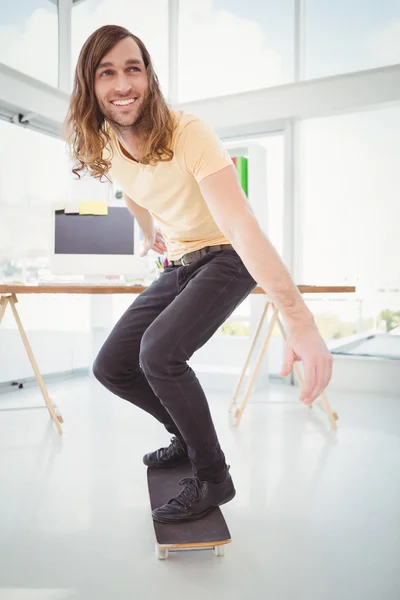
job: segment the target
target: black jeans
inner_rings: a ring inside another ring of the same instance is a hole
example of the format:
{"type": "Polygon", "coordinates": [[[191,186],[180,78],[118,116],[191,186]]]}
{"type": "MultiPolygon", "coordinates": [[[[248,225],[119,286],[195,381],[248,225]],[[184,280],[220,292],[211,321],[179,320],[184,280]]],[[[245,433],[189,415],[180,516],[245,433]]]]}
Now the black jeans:
{"type": "Polygon", "coordinates": [[[227,469],[224,456],[219,443],[205,394],[194,372],[187,363],[194,352],[206,343],[240,303],[247,297],[256,284],[237,253],[233,250],[224,250],[218,253],[210,253],[188,266],[167,267],[160,277],[138,296],[116,324],[100,351],[93,365],[94,375],[108,390],[148,412],[164,425],[168,431],[186,442],[194,473],[202,480],[218,481],[224,478],[227,469]]]}

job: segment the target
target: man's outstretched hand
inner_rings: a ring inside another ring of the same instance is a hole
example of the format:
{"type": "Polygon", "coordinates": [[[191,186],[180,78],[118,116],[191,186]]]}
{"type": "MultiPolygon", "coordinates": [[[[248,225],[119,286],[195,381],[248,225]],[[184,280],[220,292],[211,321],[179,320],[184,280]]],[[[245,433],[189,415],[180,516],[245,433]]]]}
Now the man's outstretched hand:
{"type": "Polygon", "coordinates": [[[326,388],[332,376],[333,358],[319,332],[315,325],[308,325],[294,330],[288,338],[285,348],[283,362],[283,367],[280,373],[281,376],[286,376],[290,374],[293,368],[295,361],[303,361],[305,379],[299,400],[307,405],[311,404],[326,388]]]}

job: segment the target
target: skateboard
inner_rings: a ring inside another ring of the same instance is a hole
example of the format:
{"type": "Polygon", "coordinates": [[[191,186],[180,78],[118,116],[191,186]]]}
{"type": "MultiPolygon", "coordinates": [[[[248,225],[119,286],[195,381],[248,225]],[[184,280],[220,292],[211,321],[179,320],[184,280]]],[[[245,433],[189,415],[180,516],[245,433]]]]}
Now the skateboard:
{"type": "MultiPolygon", "coordinates": [[[[220,508],[216,508],[202,518],[194,521],[166,524],[153,521],[156,541],[155,548],[155,555],[160,560],[167,559],[170,551],[200,550],[211,549],[217,557],[225,556],[225,546],[231,542],[230,533],[220,508]]],[[[172,468],[160,469],[148,467],[147,472],[148,487],[150,497],[151,511],[159,507],[178,494],[183,489],[178,480],[193,476],[191,462],[187,462],[172,468]]]]}

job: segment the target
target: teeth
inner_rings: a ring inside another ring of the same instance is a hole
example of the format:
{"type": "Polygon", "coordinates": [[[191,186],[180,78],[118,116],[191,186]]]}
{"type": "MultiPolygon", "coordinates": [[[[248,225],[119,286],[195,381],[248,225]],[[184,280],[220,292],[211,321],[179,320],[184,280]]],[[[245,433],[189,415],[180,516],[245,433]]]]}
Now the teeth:
{"type": "Polygon", "coordinates": [[[116,101],[111,102],[116,105],[121,105],[119,106],[127,105],[131,104],[135,102],[135,99],[130,99],[126,100],[116,101]]]}

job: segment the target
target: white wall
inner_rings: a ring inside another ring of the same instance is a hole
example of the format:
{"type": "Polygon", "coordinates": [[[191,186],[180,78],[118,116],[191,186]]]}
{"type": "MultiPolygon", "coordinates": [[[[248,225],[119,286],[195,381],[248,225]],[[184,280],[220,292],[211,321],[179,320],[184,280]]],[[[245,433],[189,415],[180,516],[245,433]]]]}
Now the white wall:
{"type": "MultiPolygon", "coordinates": [[[[77,369],[87,367],[89,363],[90,349],[90,335],[86,332],[72,331],[68,332],[35,330],[27,332],[28,338],[40,370],[43,375],[54,373],[66,372],[70,373],[77,369]]],[[[13,329],[0,328],[0,383],[33,377],[33,371],[26,353],[18,331],[13,329]]]]}
{"type": "Polygon", "coordinates": [[[362,357],[335,356],[334,362],[333,375],[329,388],[333,392],[342,390],[360,393],[373,393],[378,395],[385,394],[400,396],[400,375],[399,360],[388,360],[376,358],[362,357]]]}

